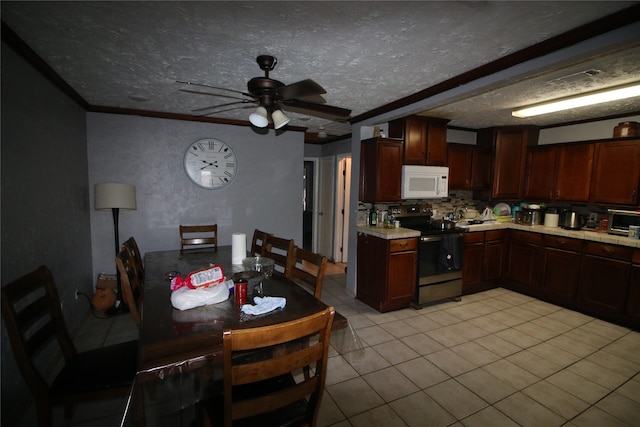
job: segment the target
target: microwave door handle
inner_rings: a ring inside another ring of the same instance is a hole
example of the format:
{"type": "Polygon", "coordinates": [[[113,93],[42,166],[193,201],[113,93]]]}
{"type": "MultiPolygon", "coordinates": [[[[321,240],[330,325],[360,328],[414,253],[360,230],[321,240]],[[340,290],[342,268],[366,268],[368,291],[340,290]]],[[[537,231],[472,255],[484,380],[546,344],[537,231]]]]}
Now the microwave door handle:
{"type": "Polygon", "coordinates": [[[440,182],[441,184],[440,176],[437,176],[436,179],[436,186],[435,191],[437,196],[440,195],[440,182]]]}

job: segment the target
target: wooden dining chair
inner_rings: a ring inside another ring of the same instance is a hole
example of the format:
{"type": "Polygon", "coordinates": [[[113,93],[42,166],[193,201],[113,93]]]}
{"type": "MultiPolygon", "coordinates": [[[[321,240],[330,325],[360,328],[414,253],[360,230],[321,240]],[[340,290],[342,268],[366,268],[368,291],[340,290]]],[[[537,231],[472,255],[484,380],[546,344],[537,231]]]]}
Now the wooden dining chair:
{"type": "Polygon", "coordinates": [[[128,250],[124,247],[116,257],[116,264],[120,277],[122,294],[122,299],[127,306],[132,317],[137,327],[140,328],[141,322],[141,312],[143,296],[143,284],[139,281],[138,272],[135,267],[135,261],[128,250]]]}
{"type": "Polygon", "coordinates": [[[302,425],[315,426],[323,393],[327,369],[327,362],[330,334],[335,311],[332,306],[320,312],[288,322],[268,326],[242,329],[228,329],[223,332],[223,392],[205,404],[206,412],[213,425],[236,426],[249,426],[302,425]],[[296,374],[309,365],[313,368],[313,374],[306,378],[296,374]],[[258,351],[266,357],[245,357],[258,351]],[[284,351],[265,352],[264,349],[275,347],[284,351]],[[306,345],[299,345],[303,338],[306,345]],[[224,419],[223,423],[216,422],[224,419]]]}
{"type": "Polygon", "coordinates": [[[138,247],[137,243],[133,236],[121,244],[121,249],[126,249],[130,255],[134,263],[133,265],[136,271],[137,277],[141,284],[144,283],[144,266],[141,254],[138,247]]]}
{"type": "Polygon", "coordinates": [[[290,276],[293,281],[306,288],[310,288],[316,298],[320,299],[322,290],[322,286],[327,262],[327,257],[296,246],[295,248],[294,264],[290,276]]]}
{"type": "Polygon", "coordinates": [[[212,248],[217,252],[217,224],[211,225],[203,225],[185,226],[181,225],[179,226],[181,247],[181,253],[183,253],[185,249],[191,249],[212,248]]]}
{"type": "Polygon", "coordinates": [[[293,239],[285,239],[270,234],[266,236],[263,247],[263,256],[274,259],[276,268],[274,270],[284,274],[286,277],[290,277],[291,272],[295,259],[295,244],[293,239]]]}
{"type": "Polygon", "coordinates": [[[265,232],[258,229],[255,229],[254,231],[251,248],[251,256],[263,256],[263,249],[266,238],[269,234],[265,232]]]}
{"type": "Polygon", "coordinates": [[[138,342],[132,341],[78,353],[66,328],[55,283],[48,267],[42,266],[2,287],[1,292],[2,314],[17,365],[35,401],[38,426],[52,426],[52,406],[57,405],[65,405],[64,417],[70,419],[75,404],[82,402],[111,399],[128,395],[136,373],[137,352],[138,342]],[[45,359],[50,361],[53,349],[64,356],[64,365],[51,383],[41,373],[48,366],[42,366],[45,359]]]}

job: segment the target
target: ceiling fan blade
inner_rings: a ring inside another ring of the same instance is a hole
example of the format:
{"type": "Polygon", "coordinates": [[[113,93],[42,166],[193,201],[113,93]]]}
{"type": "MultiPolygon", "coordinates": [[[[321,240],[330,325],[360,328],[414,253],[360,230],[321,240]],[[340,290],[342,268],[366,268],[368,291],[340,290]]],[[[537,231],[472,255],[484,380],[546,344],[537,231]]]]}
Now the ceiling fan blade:
{"type": "Polygon", "coordinates": [[[229,92],[238,93],[251,98],[254,99],[256,98],[252,95],[248,93],[231,89],[214,86],[206,84],[196,83],[191,82],[187,81],[175,81],[178,83],[195,86],[210,88],[218,90],[229,91],[229,92]]]}
{"type": "Polygon", "coordinates": [[[214,109],[227,106],[239,104],[253,103],[253,101],[245,100],[241,101],[239,101],[222,104],[220,104],[212,106],[204,107],[196,109],[191,110],[192,112],[196,112],[214,109]]]}
{"type": "Polygon", "coordinates": [[[255,108],[255,106],[240,106],[242,107],[237,107],[220,110],[207,113],[198,115],[201,116],[207,116],[213,114],[221,113],[223,112],[235,110],[240,109],[244,109],[255,108]]]}
{"type": "Polygon", "coordinates": [[[278,97],[284,100],[291,100],[295,98],[301,98],[318,95],[325,94],[326,92],[322,87],[311,79],[307,79],[299,82],[277,88],[275,92],[278,97]]]}
{"type": "Polygon", "coordinates": [[[292,99],[282,102],[282,104],[286,111],[290,111],[338,121],[346,121],[350,116],[351,110],[333,106],[302,101],[297,99],[292,99]]]}
{"type": "MultiPolygon", "coordinates": [[[[212,96],[221,97],[231,99],[245,100],[245,98],[243,98],[235,96],[219,94],[215,94],[211,93],[192,90],[184,89],[179,89],[179,91],[188,93],[205,95],[212,96]]],[[[254,102],[252,101],[246,101],[249,102],[254,102]]]]}

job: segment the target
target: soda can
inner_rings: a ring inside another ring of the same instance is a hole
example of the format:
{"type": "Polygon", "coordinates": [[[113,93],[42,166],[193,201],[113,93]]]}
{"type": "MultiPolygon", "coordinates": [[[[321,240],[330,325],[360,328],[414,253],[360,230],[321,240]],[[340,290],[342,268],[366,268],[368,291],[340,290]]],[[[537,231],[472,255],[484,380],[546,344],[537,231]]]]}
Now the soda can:
{"type": "Polygon", "coordinates": [[[235,282],[235,286],[234,293],[237,307],[239,307],[246,303],[247,291],[247,285],[248,283],[246,279],[240,279],[235,282]]]}

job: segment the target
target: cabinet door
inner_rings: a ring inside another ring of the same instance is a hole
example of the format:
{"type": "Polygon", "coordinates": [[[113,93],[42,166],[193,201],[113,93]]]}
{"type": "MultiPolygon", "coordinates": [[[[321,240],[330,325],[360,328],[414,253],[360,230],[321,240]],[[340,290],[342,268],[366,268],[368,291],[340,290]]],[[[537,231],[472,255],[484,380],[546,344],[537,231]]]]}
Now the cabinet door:
{"type": "Polygon", "coordinates": [[[544,297],[553,302],[571,307],[575,306],[576,294],[580,272],[580,253],[554,248],[546,248],[544,254],[544,259],[542,276],[541,281],[541,289],[544,297]]]}
{"type": "Polygon", "coordinates": [[[378,154],[380,159],[379,166],[377,201],[401,201],[402,158],[402,145],[399,143],[384,142],[379,145],[378,154]]]}
{"type": "Polygon", "coordinates": [[[358,233],[357,248],[358,253],[357,262],[357,298],[369,305],[379,310],[380,302],[384,300],[385,296],[386,260],[386,247],[383,240],[363,233],[358,233]]]}
{"type": "Polygon", "coordinates": [[[557,152],[555,147],[535,147],[529,149],[527,153],[526,178],[525,177],[524,197],[539,200],[551,200],[555,193],[556,154],[557,152]]]}
{"type": "Polygon", "coordinates": [[[388,258],[389,267],[388,272],[388,295],[387,302],[389,310],[394,309],[407,308],[415,296],[417,279],[416,275],[417,255],[417,251],[411,251],[407,252],[401,252],[391,253],[388,258]]]}
{"type": "Polygon", "coordinates": [[[483,281],[498,281],[502,278],[503,270],[503,263],[505,248],[505,241],[487,241],[485,245],[484,267],[483,274],[483,281]]]}
{"type": "Polygon", "coordinates": [[[574,144],[558,147],[558,156],[555,200],[587,202],[589,198],[591,182],[591,177],[594,155],[594,144],[586,143],[574,144]]]}
{"type": "Polygon", "coordinates": [[[640,263],[632,265],[627,304],[626,311],[627,320],[628,320],[630,324],[636,328],[640,328],[640,263]]]}
{"type": "Polygon", "coordinates": [[[523,185],[524,170],[526,163],[526,155],[527,139],[524,131],[519,129],[499,129],[496,134],[495,155],[494,171],[492,193],[492,198],[520,198],[523,185]]]}
{"type": "Polygon", "coordinates": [[[360,183],[361,191],[361,201],[373,203],[386,202],[395,202],[400,201],[401,195],[402,161],[402,142],[398,140],[384,139],[371,139],[361,142],[361,179],[360,183]]]}
{"type": "Polygon", "coordinates": [[[531,295],[537,295],[537,274],[540,264],[539,256],[542,238],[539,234],[521,231],[510,230],[509,239],[508,259],[506,267],[507,286],[521,292],[531,295]]]}
{"type": "Polygon", "coordinates": [[[405,117],[404,142],[404,154],[403,163],[407,165],[422,165],[426,164],[427,156],[427,124],[423,119],[415,117],[405,117]]]}
{"type": "Polygon", "coordinates": [[[472,153],[471,180],[471,189],[476,190],[488,190],[491,186],[491,164],[492,156],[491,149],[486,147],[474,147],[472,153]]]}
{"type": "Polygon", "coordinates": [[[482,277],[484,254],[484,232],[474,232],[472,233],[466,233],[464,237],[463,260],[463,275],[462,280],[463,294],[467,294],[476,292],[482,289],[482,277]]]}
{"type": "Polygon", "coordinates": [[[606,203],[628,205],[638,205],[638,188],[640,181],[640,140],[617,142],[606,142],[597,144],[593,175],[592,198],[592,203],[606,203]]]}
{"type": "Polygon", "coordinates": [[[448,144],[448,156],[449,178],[449,189],[471,189],[471,175],[472,167],[473,147],[465,144],[448,144]]]}
{"type": "Polygon", "coordinates": [[[447,163],[447,145],[446,140],[447,122],[443,121],[429,120],[427,126],[427,133],[426,137],[427,151],[426,165],[439,166],[445,166],[447,163]]]}
{"type": "Polygon", "coordinates": [[[631,262],[601,257],[585,253],[583,260],[580,274],[579,299],[578,303],[580,308],[596,316],[612,320],[622,320],[625,311],[631,262]]]}

